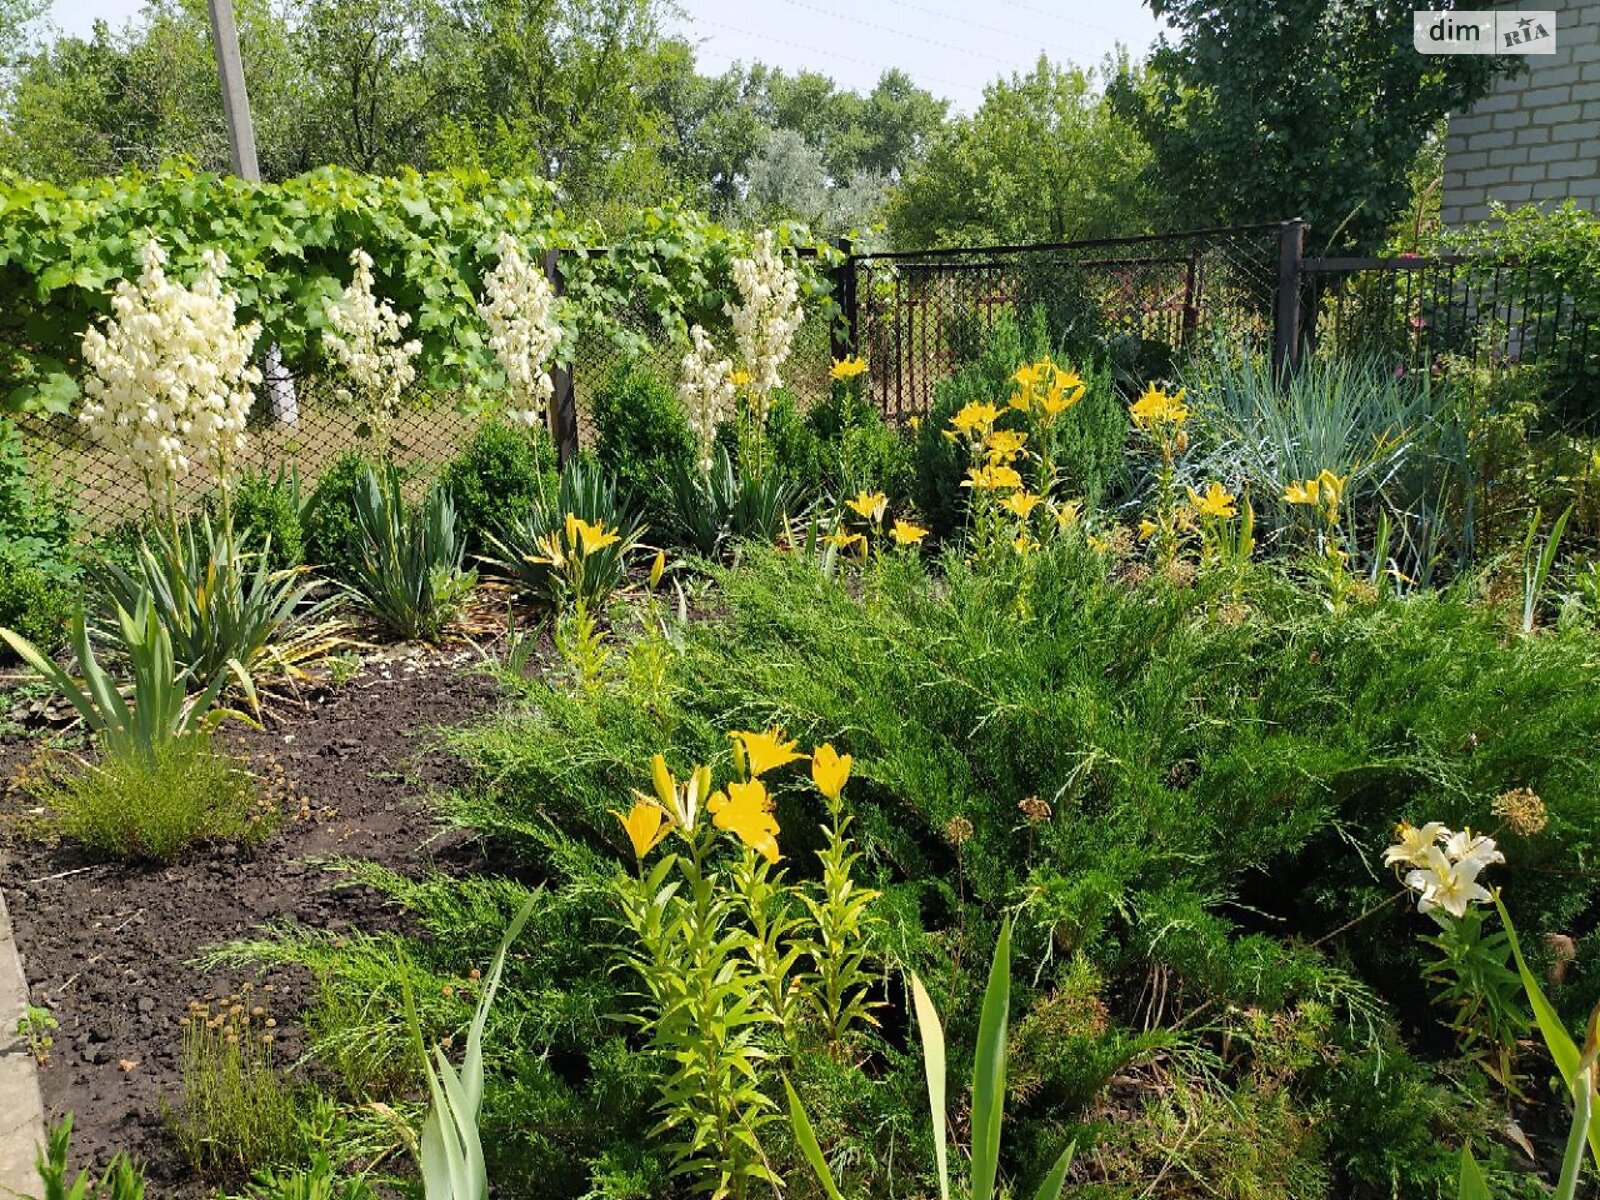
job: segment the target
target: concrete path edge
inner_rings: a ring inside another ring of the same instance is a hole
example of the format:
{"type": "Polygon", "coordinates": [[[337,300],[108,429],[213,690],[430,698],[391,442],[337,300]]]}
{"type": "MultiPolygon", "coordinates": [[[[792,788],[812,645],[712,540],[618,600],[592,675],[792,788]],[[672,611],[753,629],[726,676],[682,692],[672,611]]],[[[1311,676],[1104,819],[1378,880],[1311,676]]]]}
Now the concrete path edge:
{"type": "Polygon", "coordinates": [[[35,1163],[37,1151],[44,1139],[44,1115],[34,1059],[24,1037],[18,1036],[18,1023],[29,1003],[29,992],[4,900],[0,892],[0,1197],[33,1196],[39,1191],[35,1163]]]}

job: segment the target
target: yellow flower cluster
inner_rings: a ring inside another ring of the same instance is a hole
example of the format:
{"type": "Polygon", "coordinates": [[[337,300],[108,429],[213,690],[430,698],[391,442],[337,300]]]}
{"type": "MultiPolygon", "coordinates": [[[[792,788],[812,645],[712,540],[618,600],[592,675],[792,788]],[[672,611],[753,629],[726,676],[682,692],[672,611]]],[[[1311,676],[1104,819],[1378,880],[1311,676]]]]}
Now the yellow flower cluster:
{"type": "Polygon", "coordinates": [[[713,824],[774,864],[781,858],[777,840],[780,830],[774,812],[774,803],[761,776],[794,762],[809,761],[812,783],[828,800],[837,803],[851,772],[852,756],[838,754],[832,745],[825,742],[808,755],[796,751],[797,741],[787,738],[780,727],[760,732],[740,731],[732,733],[736,776],[724,789],[712,790],[712,769],[698,765],[682,783],[668,770],[663,755],[654,755],[651,765],[654,796],[634,791],[635,802],[627,814],[611,809],[626,833],[636,856],[641,861],[673,831],[693,845],[700,828],[699,818],[702,802],[713,824]]]}
{"type": "Polygon", "coordinates": [[[531,561],[547,563],[560,571],[619,541],[621,536],[615,531],[607,528],[603,521],[591,523],[570,512],[566,515],[563,530],[546,533],[536,544],[542,553],[531,561]]]}
{"type": "Polygon", "coordinates": [[[1010,407],[1049,422],[1079,402],[1086,393],[1086,385],[1075,369],[1059,367],[1047,356],[1037,362],[1020,367],[1011,379],[1018,389],[1009,399],[1010,407]]]}
{"type": "MultiPolygon", "coordinates": [[[[879,536],[887,516],[888,498],[884,492],[862,490],[853,498],[846,501],[846,509],[858,519],[865,529],[852,529],[843,524],[827,535],[824,540],[842,551],[857,549],[864,556],[869,552],[871,538],[879,536]]],[[[886,532],[897,547],[904,548],[920,544],[928,534],[927,529],[903,518],[896,518],[886,532]]]]}
{"type": "Polygon", "coordinates": [[[829,374],[831,379],[838,381],[845,381],[859,376],[867,371],[868,366],[865,360],[858,356],[848,355],[842,359],[833,359],[829,374]]]}
{"type": "Polygon", "coordinates": [[[1290,483],[1286,489],[1283,498],[1287,503],[1294,505],[1316,507],[1328,514],[1331,520],[1336,518],[1349,477],[1337,475],[1325,468],[1315,478],[1290,483]]]}
{"type": "Polygon", "coordinates": [[[1129,408],[1129,415],[1135,426],[1147,432],[1157,432],[1169,428],[1174,430],[1183,426],[1189,418],[1190,411],[1184,402],[1186,393],[1182,388],[1172,394],[1152,383],[1140,397],[1129,408]]]}

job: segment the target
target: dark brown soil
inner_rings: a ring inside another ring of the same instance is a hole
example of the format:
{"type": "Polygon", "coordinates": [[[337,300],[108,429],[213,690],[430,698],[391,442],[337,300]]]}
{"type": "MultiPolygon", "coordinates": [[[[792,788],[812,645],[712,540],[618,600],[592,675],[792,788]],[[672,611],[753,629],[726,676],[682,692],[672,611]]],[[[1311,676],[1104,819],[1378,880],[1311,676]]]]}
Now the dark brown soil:
{"type": "MultiPolygon", "coordinates": [[[[272,707],[263,731],[235,727],[223,741],[246,759],[284,806],[280,823],[269,839],[251,851],[225,845],[206,849],[171,867],[138,867],[100,860],[69,843],[49,844],[25,833],[32,798],[13,787],[1,802],[0,875],[34,1002],[51,1010],[61,1026],[40,1083],[49,1117],[74,1114],[73,1160],[104,1164],[116,1150],[130,1150],[149,1165],[153,1196],[204,1196],[205,1188],[188,1181],[161,1115],[162,1102],[179,1100],[180,1021],[190,1001],[229,993],[247,981],[271,988],[270,1007],[282,1030],[280,1062],[298,1054],[298,1015],[311,998],[303,972],[205,974],[190,963],[205,948],[252,935],[266,924],[290,921],[325,930],[394,928],[398,918],[370,888],[348,886],[313,861],[338,855],[361,858],[411,873],[446,858],[466,858],[459,834],[441,834],[427,806],[429,793],[454,782],[462,768],[436,747],[435,730],[469,720],[491,708],[496,690],[489,676],[464,670],[480,657],[471,650],[384,655],[339,689],[323,688],[272,707]]],[[[34,759],[40,740],[12,734],[0,739],[0,780],[9,780],[34,759]]]]}

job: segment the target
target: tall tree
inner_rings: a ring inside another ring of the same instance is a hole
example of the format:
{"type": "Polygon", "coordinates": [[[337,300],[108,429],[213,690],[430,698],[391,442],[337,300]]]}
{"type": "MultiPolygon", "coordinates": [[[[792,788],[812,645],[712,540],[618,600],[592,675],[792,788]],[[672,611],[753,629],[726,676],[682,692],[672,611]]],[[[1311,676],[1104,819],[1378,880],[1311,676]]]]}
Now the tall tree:
{"type": "Polygon", "coordinates": [[[1071,66],[1059,67],[1042,57],[1032,71],[990,84],[977,111],[946,126],[919,167],[895,190],[888,212],[895,244],[909,247],[1070,239],[1144,231],[1149,218],[1144,176],[1149,150],[1132,125],[1112,110],[1098,86],[1099,72],[1071,66]]]}
{"type": "Polygon", "coordinates": [[[1149,81],[1125,80],[1112,89],[1119,108],[1136,121],[1153,147],[1155,180],[1192,224],[1240,223],[1305,217],[1322,241],[1343,246],[1373,246],[1409,199],[1409,168],[1440,117],[1483,96],[1506,62],[1487,56],[1429,56],[1416,53],[1410,35],[1414,4],[1397,0],[1147,0],[1152,12],[1172,27],[1154,48],[1149,81]]]}

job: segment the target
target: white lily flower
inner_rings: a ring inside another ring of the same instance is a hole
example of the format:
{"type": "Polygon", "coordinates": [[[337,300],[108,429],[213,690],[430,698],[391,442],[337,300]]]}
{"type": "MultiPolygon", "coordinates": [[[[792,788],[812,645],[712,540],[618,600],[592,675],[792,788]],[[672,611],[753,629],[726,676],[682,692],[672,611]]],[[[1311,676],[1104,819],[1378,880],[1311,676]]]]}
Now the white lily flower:
{"type": "Polygon", "coordinates": [[[1505,863],[1504,855],[1498,850],[1496,840],[1484,835],[1476,835],[1468,828],[1450,835],[1444,842],[1444,852],[1448,858],[1457,863],[1476,862],[1480,868],[1495,863],[1505,863]]]}
{"type": "Polygon", "coordinates": [[[1444,851],[1435,846],[1430,848],[1427,866],[1408,872],[1405,880],[1407,887],[1419,892],[1418,912],[1426,914],[1438,908],[1457,918],[1461,918],[1472,904],[1489,902],[1493,895],[1476,880],[1484,864],[1473,860],[1450,862],[1444,851]]]}
{"type": "Polygon", "coordinates": [[[1429,822],[1419,827],[1402,822],[1395,831],[1399,841],[1386,849],[1383,862],[1387,867],[1399,864],[1425,868],[1429,862],[1429,851],[1439,843],[1454,836],[1451,831],[1440,822],[1429,822]]]}

